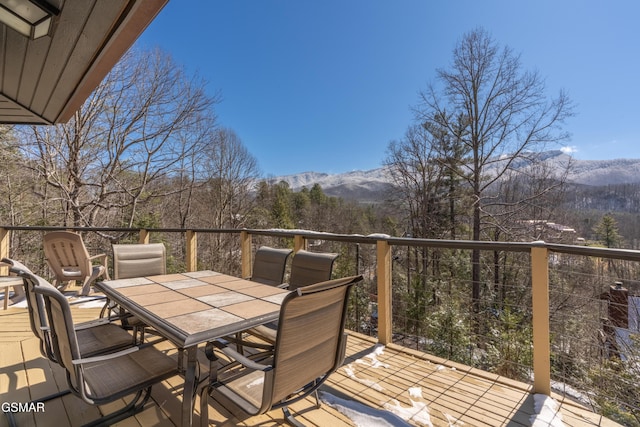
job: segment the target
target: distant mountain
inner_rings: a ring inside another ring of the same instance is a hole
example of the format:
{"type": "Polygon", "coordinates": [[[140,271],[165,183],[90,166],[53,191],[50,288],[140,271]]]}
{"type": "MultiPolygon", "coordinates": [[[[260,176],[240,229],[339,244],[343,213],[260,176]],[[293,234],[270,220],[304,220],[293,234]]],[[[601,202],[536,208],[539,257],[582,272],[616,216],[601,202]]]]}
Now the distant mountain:
{"type": "MultiPolygon", "coordinates": [[[[386,168],[378,168],[373,170],[363,171],[355,171],[337,174],[333,174],[314,172],[307,172],[273,178],[274,181],[286,181],[292,189],[297,191],[304,187],[310,188],[316,183],[320,185],[327,195],[356,200],[363,202],[381,202],[393,187],[386,168]]],[[[617,184],[627,184],[640,183],[640,159],[590,160],[577,160],[559,151],[550,151],[538,154],[544,159],[560,169],[570,161],[573,163],[567,181],[577,184],[589,186],[603,186],[617,184]]],[[[515,168],[526,167],[515,164],[515,168]]]]}
{"type": "Polygon", "coordinates": [[[367,171],[355,171],[337,174],[332,174],[312,172],[308,172],[278,177],[272,179],[277,182],[284,181],[288,183],[293,190],[298,191],[304,187],[310,189],[315,183],[319,184],[327,195],[369,203],[373,203],[382,201],[393,187],[391,181],[385,168],[379,168],[367,171]]]}
{"type": "Polygon", "coordinates": [[[616,159],[614,160],[586,160],[576,161],[569,178],[573,183],[596,186],[618,184],[625,184],[640,183],[640,159],[616,159]]]}

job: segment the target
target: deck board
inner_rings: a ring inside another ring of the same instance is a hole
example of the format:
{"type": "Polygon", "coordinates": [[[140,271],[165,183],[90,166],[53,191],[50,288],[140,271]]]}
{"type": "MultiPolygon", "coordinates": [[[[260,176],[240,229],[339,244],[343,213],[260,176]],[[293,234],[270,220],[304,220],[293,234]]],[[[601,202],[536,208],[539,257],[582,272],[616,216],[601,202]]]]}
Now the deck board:
{"type": "MultiPolygon", "coordinates": [[[[530,385],[511,380],[396,345],[387,346],[372,358],[376,343],[373,339],[359,334],[351,333],[348,340],[346,363],[333,374],[321,390],[326,396],[362,404],[370,411],[382,417],[394,417],[388,409],[413,411],[414,418],[406,422],[411,425],[425,425],[426,418],[435,426],[529,426],[534,412],[534,401],[530,385]],[[413,388],[421,388],[421,397],[411,396],[408,391],[413,388]]],[[[0,402],[27,402],[66,388],[66,379],[62,368],[41,356],[38,341],[31,332],[26,309],[11,307],[5,311],[0,309],[0,402]]],[[[63,427],[82,425],[124,405],[121,400],[96,408],[72,395],[46,402],[46,414],[18,413],[15,418],[19,426],[27,425],[63,427]]],[[[117,424],[126,427],[155,426],[166,427],[179,425],[183,379],[175,376],[154,387],[151,399],[142,412],[117,424]]],[[[299,420],[309,426],[346,426],[355,424],[348,416],[326,404],[316,410],[314,397],[307,397],[290,408],[299,420]]],[[[244,420],[238,420],[218,404],[210,400],[209,426],[274,426],[283,424],[282,412],[278,410],[244,420]]],[[[617,424],[558,396],[554,396],[560,405],[564,426],[616,426],[617,424]]],[[[72,312],[77,322],[95,319],[100,309],[72,306],[72,312]]],[[[177,358],[177,352],[166,340],[157,346],[177,358]]],[[[197,397],[193,425],[200,423],[200,403],[197,397]]],[[[207,359],[200,353],[201,369],[208,370],[207,359]]],[[[0,427],[8,426],[7,418],[0,414],[0,427]]]]}

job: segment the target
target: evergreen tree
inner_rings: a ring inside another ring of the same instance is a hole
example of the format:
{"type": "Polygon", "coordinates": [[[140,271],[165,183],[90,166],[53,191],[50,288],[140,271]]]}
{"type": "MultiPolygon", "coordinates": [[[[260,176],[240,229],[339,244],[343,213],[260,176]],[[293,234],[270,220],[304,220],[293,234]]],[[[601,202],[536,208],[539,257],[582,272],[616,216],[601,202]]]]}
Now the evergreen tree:
{"type": "Polygon", "coordinates": [[[282,181],[275,185],[273,202],[271,208],[271,217],[275,227],[279,228],[290,229],[294,228],[294,224],[291,215],[291,200],[292,192],[288,183],[282,181]]]}
{"type": "Polygon", "coordinates": [[[599,242],[608,248],[617,248],[621,247],[622,239],[618,231],[618,226],[616,220],[609,214],[603,216],[600,222],[595,227],[594,231],[599,242]]]}

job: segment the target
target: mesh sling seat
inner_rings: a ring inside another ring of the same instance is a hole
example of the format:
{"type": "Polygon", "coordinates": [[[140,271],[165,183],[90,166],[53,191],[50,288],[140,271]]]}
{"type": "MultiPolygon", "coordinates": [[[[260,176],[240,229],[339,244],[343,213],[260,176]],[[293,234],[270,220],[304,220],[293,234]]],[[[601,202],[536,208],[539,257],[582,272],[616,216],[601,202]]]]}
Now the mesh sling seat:
{"type": "Polygon", "coordinates": [[[335,253],[312,252],[304,250],[300,250],[294,254],[292,262],[288,289],[293,290],[303,286],[307,286],[312,284],[330,280],[332,273],[334,262],[339,255],[335,253]]]}
{"type": "Polygon", "coordinates": [[[108,280],[109,276],[107,268],[107,258],[105,253],[90,256],[80,235],[74,232],[64,231],[56,231],[45,234],[43,240],[45,257],[55,276],[53,283],[54,286],[64,288],[69,281],[82,281],[82,286],[81,295],[88,295],[90,291],[90,286],[98,277],[103,276],[108,280]],[[96,266],[92,264],[93,260],[100,260],[101,264],[96,266]]]}
{"type": "MultiPolygon", "coordinates": [[[[323,253],[300,250],[293,257],[290,278],[287,289],[291,290],[317,283],[330,280],[332,273],[334,262],[339,255],[335,253],[323,253]]],[[[271,344],[275,342],[277,330],[277,323],[273,322],[267,324],[258,326],[250,329],[247,332],[271,344]]]]}
{"type": "MultiPolygon", "coordinates": [[[[162,275],[166,274],[166,249],[163,243],[155,243],[151,244],[112,244],[113,258],[113,269],[114,279],[125,279],[129,278],[162,275]]],[[[145,324],[134,316],[128,316],[124,313],[118,310],[117,316],[122,318],[123,326],[134,330],[134,335],[139,336],[138,343],[144,341],[145,324]]],[[[116,308],[108,300],[100,316],[104,317],[108,311],[110,315],[116,308]]]]}
{"type": "Polygon", "coordinates": [[[166,250],[164,244],[160,243],[154,243],[152,244],[116,244],[112,245],[113,255],[113,269],[114,279],[119,279],[166,274],[166,250]]]}
{"type": "Polygon", "coordinates": [[[362,276],[354,276],[319,283],[298,289],[288,294],[283,301],[279,316],[277,337],[273,351],[263,353],[266,359],[259,359],[262,353],[256,353],[250,358],[242,355],[220,341],[208,344],[207,353],[211,361],[209,384],[201,389],[201,418],[203,427],[208,425],[208,398],[211,397],[240,419],[261,414],[277,408],[282,408],[287,422],[294,425],[300,425],[287,408],[288,405],[316,392],[330,374],[340,367],[344,360],[346,345],[346,335],[344,331],[349,293],[352,286],[362,280],[362,276]],[[228,357],[232,361],[217,370],[216,350],[228,357]]]}
{"type": "Polygon", "coordinates": [[[142,410],[150,397],[151,386],[178,374],[178,362],[153,346],[130,347],[117,352],[89,357],[81,352],[78,335],[74,328],[69,303],[61,292],[53,287],[44,287],[40,286],[35,288],[35,292],[44,298],[56,357],[65,369],[71,392],[89,404],[100,405],[118,400],[129,395],[134,396],[130,402],[121,409],[91,422],[86,426],[109,425],[129,417],[142,410]]]}
{"type": "Polygon", "coordinates": [[[252,276],[247,279],[257,282],[273,286],[283,286],[284,278],[287,260],[293,251],[290,249],[279,249],[266,246],[262,246],[255,252],[254,261],[252,272],[252,276]]]}

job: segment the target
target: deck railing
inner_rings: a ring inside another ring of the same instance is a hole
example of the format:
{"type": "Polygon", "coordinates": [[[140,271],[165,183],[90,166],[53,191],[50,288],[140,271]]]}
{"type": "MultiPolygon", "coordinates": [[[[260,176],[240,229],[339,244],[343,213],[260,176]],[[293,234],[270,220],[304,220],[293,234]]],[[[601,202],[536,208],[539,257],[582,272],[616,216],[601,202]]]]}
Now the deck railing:
{"type": "MultiPolygon", "coordinates": [[[[385,235],[346,235],[299,230],[215,229],[190,229],[84,228],[70,228],[75,231],[103,236],[128,235],[130,240],[146,243],[165,235],[181,236],[179,247],[174,252],[184,257],[180,267],[190,271],[212,267],[197,253],[200,247],[199,238],[218,236],[234,237],[235,247],[224,249],[233,257],[240,258],[235,273],[250,276],[253,250],[261,244],[292,246],[295,251],[313,246],[312,250],[347,247],[345,258],[353,258],[353,272],[363,273],[377,307],[377,316],[370,314],[369,319],[376,322],[371,331],[382,345],[394,342],[394,316],[406,314],[393,312],[404,309],[402,304],[394,303],[394,290],[404,284],[392,282],[395,278],[410,287],[411,275],[417,274],[410,261],[411,250],[425,249],[431,251],[467,252],[477,250],[488,253],[498,253],[524,257],[520,274],[531,287],[523,293],[531,301],[522,301],[521,305],[511,309],[521,312],[520,318],[529,322],[527,333],[531,334],[531,350],[532,392],[551,395],[553,347],[558,339],[556,327],[552,333],[551,319],[557,318],[557,313],[550,313],[550,287],[572,275],[580,282],[577,270],[567,270],[566,265],[588,259],[603,263],[631,263],[634,267],[625,270],[628,279],[633,282],[635,272],[640,271],[640,251],[591,247],[540,242],[519,242],[457,241],[390,237],[385,235]],[[405,265],[398,265],[398,256],[393,253],[407,254],[405,265]],[[395,270],[406,269],[406,275],[393,274],[395,270]],[[560,263],[559,256],[572,261],[560,263]]],[[[38,233],[69,228],[51,227],[8,227],[0,227],[0,257],[11,256],[20,252],[18,235],[22,233],[38,233]]],[[[593,281],[600,290],[605,289],[620,277],[611,276],[612,268],[593,281]]],[[[590,291],[592,296],[584,306],[586,311],[597,311],[602,301],[590,291]]],[[[575,292],[563,288],[553,290],[554,298],[570,299],[575,292]]],[[[620,403],[632,414],[640,415],[637,400],[620,403]]],[[[598,317],[602,317],[600,313],[594,313],[597,324],[583,325],[582,329],[602,329],[598,317]]],[[[113,237],[103,238],[103,243],[96,246],[103,251],[108,251],[107,245],[113,242],[113,237]]],[[[599,363],[608,363],[609,357],[602,357],[599,363]]],[[[573,318],[572,323],[580,322],[573,318]]]]}

